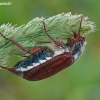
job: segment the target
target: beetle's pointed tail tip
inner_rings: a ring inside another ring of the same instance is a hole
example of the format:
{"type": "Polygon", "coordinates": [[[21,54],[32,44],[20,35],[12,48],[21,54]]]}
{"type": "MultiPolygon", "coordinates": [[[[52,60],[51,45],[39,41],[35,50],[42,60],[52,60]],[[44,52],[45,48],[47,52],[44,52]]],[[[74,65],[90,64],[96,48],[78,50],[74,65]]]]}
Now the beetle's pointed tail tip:
{"type": "Polygon", "coordinates": [[[3,69],[3,66],[0,65],[0,69],[3,69]]]}
{"type": "Polygon", "coordinates": [[[8,68],[0,65],[0,69],[5,69],[9,71],[11,71],[11,68],[8,68]]]}

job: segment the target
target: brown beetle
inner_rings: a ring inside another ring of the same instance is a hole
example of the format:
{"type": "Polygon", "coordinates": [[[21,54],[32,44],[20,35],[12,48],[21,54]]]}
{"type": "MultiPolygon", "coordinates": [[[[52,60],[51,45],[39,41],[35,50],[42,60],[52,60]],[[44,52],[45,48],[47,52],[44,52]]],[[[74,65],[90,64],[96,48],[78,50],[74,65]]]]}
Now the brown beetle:
{"type": "Polygon", "coordinates": [[[21,76],[25,79],[29,80],[30,81],[35,81],[39,80],[44,79],[55,74],[65,68],[69,66],[75,62],[82,54],[84,50],[86,44],[85,39],[85,38],[80,35],[80,31],[83,17],[82,17],[80,22],[80,26],[78,32],[73,32],[74,36],[73,38],[71,37],[67,39],[67,43],[65,45],[62,41],[58,41],[54,39],[47,33],[46,28],[44,21],[42,21],[44,30],[48,37],[53,41],[56,46],[60,47],[60,49],[54,51],[47,46],[48,47],[42,46],[40,46],[33,48],[30,50],[29,51],[15,41],[7,38],[1,33],[0,32],[1,36],[10,41],[17,46],[22,50],[25,52],[30,54],[31,55],[25,58],[25,59],[18,62],[14,67],[10,68],[4,67],[5,66],[0,66],[0,67],[5,69],[17,75],[21,76]]]}

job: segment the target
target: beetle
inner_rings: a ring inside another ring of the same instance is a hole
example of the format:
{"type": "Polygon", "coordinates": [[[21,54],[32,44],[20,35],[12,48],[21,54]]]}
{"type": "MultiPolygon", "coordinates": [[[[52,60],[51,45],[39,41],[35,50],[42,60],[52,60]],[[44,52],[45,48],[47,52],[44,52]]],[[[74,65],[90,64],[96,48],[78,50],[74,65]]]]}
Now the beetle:
{"type": "Polygon", "coordinates": [[[48,34],[46,30],[46,26],[44,21],[42,21],[43,27],[43,29],[46,34],[56,46],[60,48],[61,49],[53,51],[52,49],[47,46],[38,46],[33,48],[29,50],[28,50],[22,46],[14,40],[12,40],[6,37],[0,32],[1,36],[7,40],[8,40],[25,52],[31,55],[22,60],[17,63],[14,67],[10,68],[2,66],[0,66],[0,67],[9,71],[17,75],[22,77],[27,80],[31,81],[35,81],[44,79],[53,75],[64,69],[74,63],[82,54],[85,48],[86,43],[85,38],[86,37],[81,36],[80,32],[81,28],[82,22],[83,17],[81,17],[80,24],[78,32],[71,32],[73,33],[73,37],[71,37],[67,38],[67,42],[66,44],[61,41],[58,41],[53,38],[53,37],[48,34]]]}

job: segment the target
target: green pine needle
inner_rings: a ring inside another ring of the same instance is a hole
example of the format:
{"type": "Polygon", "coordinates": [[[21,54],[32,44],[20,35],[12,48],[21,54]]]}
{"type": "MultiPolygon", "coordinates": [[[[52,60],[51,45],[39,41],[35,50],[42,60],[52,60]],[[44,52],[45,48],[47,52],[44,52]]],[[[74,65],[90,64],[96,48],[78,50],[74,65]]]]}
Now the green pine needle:
{"type": "MultiPolygon", "coordinates": [[[[58,40],[60,40],[59,39],[64,41],[67,42],[67,38],[70,36],[73,36],[73,33],[71,32],[75,31],[78,32],[78,28],[79,30],[81,16],[83,16],[82,14],[78,15],[73,15],[70,13],[64,14],[66,13],[62,13],[52,17],[46,18],[35,18],[29,22],[25,25],[20,25],[22,26],[17,27],[17,25],[12,26],[12,25],[8,23],[9,24],[4,24],[0,26],[0,32],[5,36],[10,39],[12,39],[16,41],[24,47],[28,49],[35,47],[33,46],[44,45],[48,45],[45,43],[51,43],[51,40],[48,38],[43,29],[43,25],[42,21],[44,21],[46,26],[46,31],[54,38],[58,40]]],[[[7,61],[6,59],[12,54],[21,56],[26,54],[16,46],[7,40],[5,40],[1,35],[0,37],[0,65],[6,63],[7,61]],[[5,42],[6,44],[5,46],[5,42]]],[[[84,17],[82,22],[81,33],[84,37],[85,36],[90,33],[95,31],[95,26],[93,22],[89,21],[88,22],[88,17],[84,17]]]]}

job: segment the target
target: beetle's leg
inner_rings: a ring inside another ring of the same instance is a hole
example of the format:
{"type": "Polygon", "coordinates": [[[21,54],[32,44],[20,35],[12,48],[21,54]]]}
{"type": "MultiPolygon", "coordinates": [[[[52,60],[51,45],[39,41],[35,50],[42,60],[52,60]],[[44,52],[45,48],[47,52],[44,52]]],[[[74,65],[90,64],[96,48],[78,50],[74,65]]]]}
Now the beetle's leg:
{"type": "Polygon", "coordinates": [[[73,31],[75,41],[77,42],[80,36],[81,25],[82,25],[83,16],[81,16],[80,24],[78,32],[73,31]]]}
{"type": "Polygon", "coordinates": [[[82,24],[82,21],[84,17],[82,15],[81,17],[80,24],[78,32],[79,37],[80,36],[80,32],[82,24]]]}
{"type": "Polygon", "coordinates": [[[43,28],[47,36],[58,46],[59,46],[63,47],[64,43],[62,41],[58,41],[56,40],[48,34],[46,30],[46,26],[44,21],[42,21],[43,24],[43,28]]]}
{"type": "Polygon", "coordinates": [[[38,46],[36,47],[35,47],[29,50],[28,52],[29,54],[33,54],[37,52],[46,48],[45,46],[38,46]]]}
{"type": "Polygon", "coordinates": [[[73,32],[75,37],[76,42],[79,41],[80,36],[80,32],[82,24],[82,21],[84,17],[82,15],[81,17],[80,24],[77,36],[75,33],[76,32],[73,32]]]}
{"type": "MultiPolygon", "coordinates": [[[[14,40],[12,40],[6,37],[0,32],[0,35],[7,40],[11,42],[22,50],[27,53],[32,54],[38,52],[38,51],[43,49],[45,48],[41,46],[33,48],[29,50],[28,50],[18,43],[14,40]]],[[[7,41],[6,43],[8,43],[7,41]]]]}
{"type": "MultiPolygon", "coordinates": [[[[0,32],[0,35],[7,40],[11,42],[22,50],[27,53],[29,51],[27,49],[22,46],[14,40],[12,40],[6,37],[0,32]]],[[[8,42],[7,41],[7,43],[8,43],[8,42]]]]}

